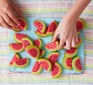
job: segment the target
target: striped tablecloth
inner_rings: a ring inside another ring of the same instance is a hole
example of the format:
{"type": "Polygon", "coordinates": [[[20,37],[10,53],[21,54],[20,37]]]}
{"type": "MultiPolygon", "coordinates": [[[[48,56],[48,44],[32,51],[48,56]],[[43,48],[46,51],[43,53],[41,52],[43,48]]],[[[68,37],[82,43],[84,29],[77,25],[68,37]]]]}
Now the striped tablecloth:
{"type": "MultiPolygon", "coordinates": [[[[59,79],[53,79],[48,76],[33,76],[32,74],[20,73],[13,73],[8,71],[9,67],[8,65],[10,60],[9,59],[9,49],[8,47],[10,35],[10,30],[2,28],[0,28],[0,85],[2,84],[13,85],[20,85],[21,82],[22,84],[23,85],[54,85],[58,84],[59,85],[63,85],[61,84],[68,85],[83,85],[81,84],[88,85],[93,85],[93,2],[91,2],[89,6],[87,8],[83,13],[81,16],[81,17],[85,19],[88,24],[88,25],[85,31],[85,66],[84,64],[85,68],[84,73],[79,75],[63,75],[63,77],[59,79]]],[[[25,17],[55,17],[59,17],[61,18],[71,7],[74,4],[75,0],[17,0],[17,5],[22,11],[25,17]]]]}

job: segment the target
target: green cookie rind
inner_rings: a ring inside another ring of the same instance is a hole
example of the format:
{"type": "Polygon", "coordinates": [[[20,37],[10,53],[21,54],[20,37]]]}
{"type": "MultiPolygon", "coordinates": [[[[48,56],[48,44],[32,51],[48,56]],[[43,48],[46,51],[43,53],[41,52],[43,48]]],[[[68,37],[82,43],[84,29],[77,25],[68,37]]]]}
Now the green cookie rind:
{"type": "Polygon", "coordinates": [[[82,39],[80,37],[80,41],[77,45],[76,43],[76,48],[80,47],[80,46],[82,43],[82,39]]]}
{"type": "MultiPolygon", "coordinates": [[[[38,47],[34,45],[30,45],[26,47],[25,50],[27,51],[33,48],[35,48],[36,49],[38,53],[36,57],[35,56],[36,60],[39,56],[40,55],[40,51],[38,47]]],[[[28,54],[29,54],[29,53],[28,52],[28,54]]]]}
{"type": "Polygon", "coordinates": [[[41,38],[49,36],[46,34],[41,34],[37,31],[34,32],[38,35],[37,36],[41,37],[41,38]]]}
{"type": "Polygon", "coordinates": [[[43,45],[43,43],[42,39],[38,38],[39,39],[35,39],[37,40],[41,43],[40,44],[38,48],[41,49],[43,45]]]}
{"type": "Polygon", "coordinates": [[[76,33],[79,35],[80,33],[80,31],[76,33]]]}
{"type": "Polygon", "coordinates": [[[44,49],[42,55],[40,55],[40,58],[44,57],[45,51],[44,49]]]}
{"type": "Polygon", "coordinates": [[[22,41],[25,40],[29,41],[32,46],[33,44],[33,42],[31,38],[27,37],[25,38],[23,38],[22,41]]]}
{"type": "Polygon", "coordinates": [[[76,54],[77,56],[78,50],[77,48],[74,54],[69,54],[65,52],[64,56],[69,58],[73,58],[76,54]]]}
{"type": "MultiPolygon", "coordinates": [[[[33,42],[31,38],[28,37],[22,39],[22,42],[25,40],[27,41],[29,41],[30,45],[33,45],[33,42]]],[[[23,47],[25,50],[24,45],[23,45],[23,47]]],[[[22,43],[23,44],[23,43],[22,43]]]]}
{"type": "Polygon", "coordinates": [[[11,28],[16,32],[20,32],[21,30],[22,29],[18,29],[13,27],[11,28]]]}
{"type": "Polygon", "coordinates": [[[61,76],[62,72],[62,66],[57,62],[55,62],[55,63],[60,69],[59,73],[56,75],[51,77],[56,78],[57,78],[61,76]]]}
{"type": "Polygon", "coordinates": [[[37,72],[32,72],[32,74],[37,75],[35,74],[40,74],[42,72],[42,68],[41,66],[37,72]]]}
{"type": "Polygon", "coordinates": [[[64,57],[62,61],[63,66],[65,69],[72,70],[72,66],[71,68],[66,65],[66,62],[65,62],[68,57],[64,57]]]}
{"type": "MultiPolygon", "coordinates": [[[[44,52],[40,55],[39,56],[37,59],[37,60],[44,57],[45,53],[45,50],[42,51],[44,52]]],[[[41,48],[40,50],[42,50],[41,48]]]]}
{"type": "Polygon", "coordinates": [[[48,58],[52,55],[54,54],[59,55],[59,52],[50,52],[47,57],[48,58]]]}
{"type": "Polygon", "coordinates": [[[77,72],[82,72],[82,70],[77,69],[75,65],[76,60],[81,58],[77,57],[79,56],[75,57],[72,61],[72,65],[73,69],[77,72]]]}
{"type": "Polygon", "coordinates": [[[16,67],[23,68],[27,66],[29,63],[29,58],[25,58],[27,59],[27,63],[24,65],[17,65],[15,62],[14,65],[16,67]]]}
{"type": "MultiPolygon", "coordinates": [[[[24,50],[23,46],[20,50],[14,50],[11,45],[13,43],[9,44],[9,47],[11,50],[12,51],[15,53],[18,53],[23,51],[24,50]]],[[[19,44],[19,43],[18,42],[18,44],[19,44]]]]}
{"type": "Polygon", "coordinates": [[[14,35],[14,39],[16,42],[21,43],[20,40],[16,39],[15,33],[14,35]]]}
{"type": "Polygon", "coordinates": [[[38,39],[40,43],[39,49],[43,48],[42,47],[43,42],[40,38],[38,39]]]}
{"type": "Polygon", "coordinates": [[[22,57],[20,55],[16,53],[16,55],[15,53],[16,57],[20,59],[22,57]]]}
{"type": "MultiPolygon", "coordinates": [[[[44,21],[39,20],[35,20],[34,23],[37,21],[42,23],[43,27],[42,29],[44,29],[40,32],[43,33],[46,31],[46,25],[44,21]]],[[[36,27],[36,26],[35,25],[35,27],[36,27]]]]}
{"type": "MultiPolygon", "coordinates": [[[[50,67],[46,70],[49,71],[52,69],[52,65],[50,61],[49,60],[45,58],[42,58],[38,60],[39,63],[43,61],[47,62],[49,66],[50,67]]],[[[41,67],[43,68],[42,65],[41,67]]]]}

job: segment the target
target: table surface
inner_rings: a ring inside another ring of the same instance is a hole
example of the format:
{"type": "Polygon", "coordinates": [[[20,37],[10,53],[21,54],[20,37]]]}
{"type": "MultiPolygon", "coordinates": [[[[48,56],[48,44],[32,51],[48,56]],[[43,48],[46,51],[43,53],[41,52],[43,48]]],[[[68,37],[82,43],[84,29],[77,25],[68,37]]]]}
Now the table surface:
{"type": "MultiPolygon", "coordinates": [[[[5,85],[3,84],[11,85],[15,85],[15,84],[19,85],[21,83],[24,85],[40,85],[38,84],[43,85],[43,84],[46,85],[53,85],[51,84],[56,85],[54,84],[63,85],[61,84],[68,85],[83,85],[81,84],[88,85],[93,85],[93,1],[83,13],[81,16],[81,17],[85,19],[88,24],[86,29],[85,30],[85,65],[84,63],[85,68],[84,73],[79,75],[63,75],[63,78],[61,80],[57,79],[51,80],[52,79],[48,79],[45,77],[40,77],[34,76],[30,74],[22,73],[15,73],[9,72],[9,65],[8,65],[10,60],[9,59],[9,49],[8,44],[9,46],[9,40],[11,36],[10,35],[10,30],[2,28],[0,28],[0,85],[2,84],[5,85]],[[35,81],[36,78],[38,78],[38,81],[35,81]],[[45,81],[42,80],[44,79],[45,81]]],[[[60,9],[57,5],[58,8],[57,9],[53,9],[47,8],[51,6],[48,6],[46,9],[46,3],[45,6],[44,4],[45,8],[43,8],[43,11],[45,12],[37,14],[37,11],[40,12],[40,10],[35,11],[35,8],[36,2],[34,2],[34,5],[32,5],[28,3],[23,2],[23,3],[25,7],[28,6],[30,7],[30,5],[32,6],[30,10],[27,8],[25,8],[21,6],[19,6],[26,18],[27,17],[35,17],[33,16],[39,17],[43,17],[46,13],[46,17],[50,17],[50,12],[53,12],[53,16],[51,17],[56,17],[56,16],[60,17],[66,13],[67,9],[71,8],[65,4],[65,8],[64,10],[61,11],[60,9]],[[60,14],[57,14],[59,10],[60,11],[62,12],[58,13],[60,14]],[[44,11],[45,10],[47,11],[44,11]],[[66,12],[63,12],[64,11],[66,12]]],[[[23,0],[21,0],[19,0],[21,1],[23,0]]],[[[37,0],[33,0],[35,1],[37,0]]],[[[49,3],[48,5],[50,5],[49,3]]],[[[25,1],[27,0],[24,0],[25,1]]],[[[52,5],[52,2],[51,3],[52,5]]]]}

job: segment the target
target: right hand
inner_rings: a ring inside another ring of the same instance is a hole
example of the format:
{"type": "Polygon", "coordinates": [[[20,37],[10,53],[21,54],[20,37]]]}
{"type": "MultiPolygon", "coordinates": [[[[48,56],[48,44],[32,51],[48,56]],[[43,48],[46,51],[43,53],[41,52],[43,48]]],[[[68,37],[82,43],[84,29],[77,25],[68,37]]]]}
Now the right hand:
{"type": "Polygon", "coordinates": [[[76,44],[78,41],[78,37],[76,27],[76,20],[72,18],[74,17],[72,17],[68,18],[70,17],[68,16],[64,17],[63,18],[60,22],[55,32],[53,37],[53,41],[57,40],[57,39],[59,35],[60,39],[59,37],[60,41],[58,50],[62,50],[60,49],[64,48],[68,50],[71,49],[71,48],[76,46],[76,44]]]}
{"type": "Polygon", "coordinates": [[[18,20],[17,21],[17,17],[23,17],[20,11],[17,7],[13,2],[12,0],[0,0],[0,7],[1,5],[0,10],[0,25],[3,27],[12,29],[12,27],[18,28],[18,27],[20,24],[18,20]]]}

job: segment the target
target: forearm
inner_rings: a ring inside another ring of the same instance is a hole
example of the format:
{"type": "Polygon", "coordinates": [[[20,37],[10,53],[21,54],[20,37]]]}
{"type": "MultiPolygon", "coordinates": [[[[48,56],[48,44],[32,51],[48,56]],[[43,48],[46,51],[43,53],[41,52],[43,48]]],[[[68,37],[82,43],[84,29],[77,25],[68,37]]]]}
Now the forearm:
{"type": "Polygon", "coordinates": [[[88,5],[89,4],[91,0],[77,0],[76,3],[72,8],[67,14],[68,17],[69,15],[69,19],[71,17],[73,17],[74,20],[77,20],[78,18],[84,10],[88,5]]]}

